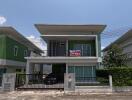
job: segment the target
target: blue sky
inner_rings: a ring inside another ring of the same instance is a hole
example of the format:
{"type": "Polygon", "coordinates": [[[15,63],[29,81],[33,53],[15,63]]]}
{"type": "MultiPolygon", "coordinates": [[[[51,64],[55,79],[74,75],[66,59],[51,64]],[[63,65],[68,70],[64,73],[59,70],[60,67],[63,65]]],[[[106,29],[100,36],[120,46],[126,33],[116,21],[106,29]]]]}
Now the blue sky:
{"type": "MultiPolygon", "coordinates": [[[[5,17],[7,21],[6,21],[5,25],[10,25],[14,27],[25,36],[34,35],[38,38],[39,34],[38,31],[35,29],[34,24],[38,23],[51,24],[106,24],[107,26],[105,32],[109,31],[119,29],[123,27],[131,27],[132,25],[132,0],[0,0],[0,16],[4,16],[5,17]]],[[[103,42],[103,46],[107,44],[103,42]]]]}

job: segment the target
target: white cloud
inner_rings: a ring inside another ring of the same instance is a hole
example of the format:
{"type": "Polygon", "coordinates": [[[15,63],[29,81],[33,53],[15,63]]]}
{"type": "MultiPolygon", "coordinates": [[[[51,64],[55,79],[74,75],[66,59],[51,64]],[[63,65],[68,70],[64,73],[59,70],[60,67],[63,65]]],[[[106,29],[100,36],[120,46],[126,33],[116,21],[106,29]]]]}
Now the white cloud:
{"type": "Polygon", "coordinates": [[[7,19],[3,16],[0,16],[0,25],[4,25],[2,24],[6,23],[7,19]]]}
{"type": "Polygon", "coordinates": [[[101,46],[101,50],[102,50],[106,47],[103,46],[101,46]]]}
{"type": "Polygon", "coordinates": [[[31,35],[26,38],[28,39],[34,44],[42,50],[46,50],[47,48],[46,43],[40,38],[33,36],[35,35],[31,35]]]}

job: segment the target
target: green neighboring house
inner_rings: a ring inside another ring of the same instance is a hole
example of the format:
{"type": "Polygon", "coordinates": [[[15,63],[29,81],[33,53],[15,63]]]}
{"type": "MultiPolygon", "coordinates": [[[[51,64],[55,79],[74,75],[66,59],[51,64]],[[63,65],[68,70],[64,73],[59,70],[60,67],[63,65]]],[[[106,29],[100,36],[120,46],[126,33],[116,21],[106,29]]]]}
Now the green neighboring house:
{"type": "Polygon", "coordinates": [[[40,54],[42,51],[27,39],[14,29],[15,28],[9,27],[0,27],[0,74],[2,77],[3,73],[23,72],[25,71],[26,63],[26,59],[23,57],[31,56],[35,56],[40,55],[40,54]]]}

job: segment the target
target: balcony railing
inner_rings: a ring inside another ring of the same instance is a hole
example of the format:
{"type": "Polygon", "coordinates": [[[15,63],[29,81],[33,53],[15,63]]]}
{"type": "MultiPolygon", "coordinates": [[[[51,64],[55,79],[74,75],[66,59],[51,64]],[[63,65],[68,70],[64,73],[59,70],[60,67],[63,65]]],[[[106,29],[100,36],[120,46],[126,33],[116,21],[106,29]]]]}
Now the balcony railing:
{"type": "Polygon", "coordinates": [[[64,56],[71,57],[96,57],[95,53],[88,52],[87,50],[82,50],[84,51],[78,50],[72,50],[64,51],[50,50],[44,50],[44,54],[43,52],[42,56],[54,56],[52,57],[57,56],[64,57],[62,56],[66,57],[64,56]]]}

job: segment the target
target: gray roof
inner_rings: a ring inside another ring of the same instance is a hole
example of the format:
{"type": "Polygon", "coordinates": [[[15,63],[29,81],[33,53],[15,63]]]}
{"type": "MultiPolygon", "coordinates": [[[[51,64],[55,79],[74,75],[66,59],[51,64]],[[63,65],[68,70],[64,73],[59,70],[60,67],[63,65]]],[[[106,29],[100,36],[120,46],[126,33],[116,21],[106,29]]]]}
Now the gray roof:
{"type": "Polygon", "coordinates": [[[132,29],[129,30],[129,31],[124,34],[116,40],[106,47],[101,51],[107,51],[112,45],[121,43],[122,42],[126,40],[131,37],[132,37],[132,29]]]}
{"type": "Polygon", "coordinates": [[[84,33],[90,32],[94,32],[99,34],[105,29],[106,25],[62,25],[48,24],[35,24],[35,26],[42,35],[45,34],[45,35],[48,34],[46,35],[53,33],[51,34],[55,34],[57,31],[57,33],[66,32],[86,32],[84,33]]]}

